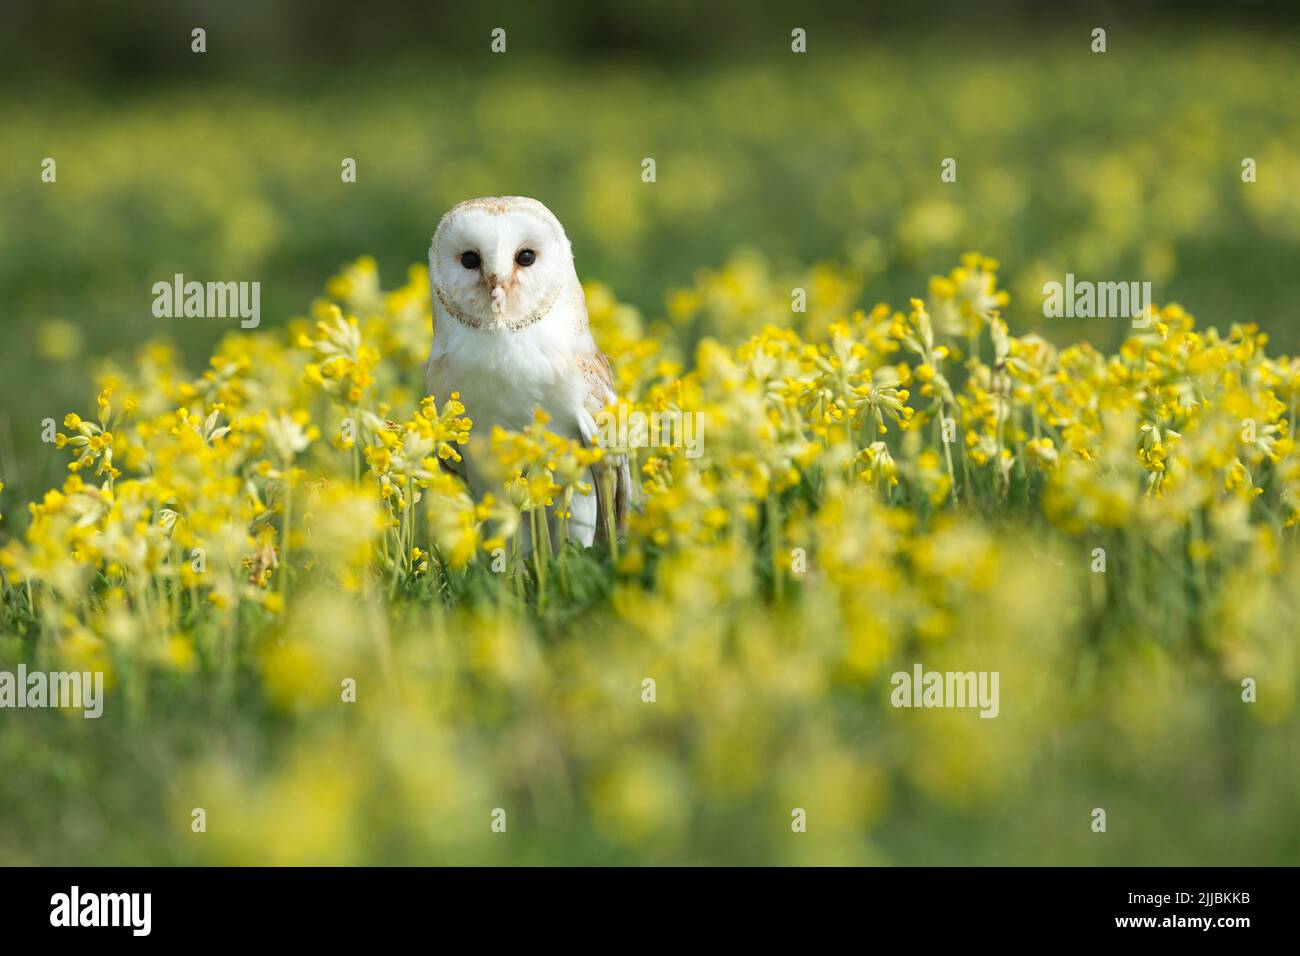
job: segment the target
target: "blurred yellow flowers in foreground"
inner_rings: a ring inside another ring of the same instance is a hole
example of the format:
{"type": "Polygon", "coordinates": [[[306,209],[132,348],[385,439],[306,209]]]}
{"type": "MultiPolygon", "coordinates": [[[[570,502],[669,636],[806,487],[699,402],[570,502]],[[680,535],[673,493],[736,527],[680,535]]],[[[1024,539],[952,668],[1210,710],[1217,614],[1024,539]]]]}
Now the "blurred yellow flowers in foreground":
{"type": "MultiPolygon", "coordinates": [[[[212,729],[237,710],[259,733],[223,732],[178,754],[151,830],[150,859],[249,862],[926,862],[964,860],[1147,862],[1295,859],[1291,849],[1262,849],[1250,819],[1282,813],[1297,790],[1295,624],[1300,467],[1293,437],[1300,361],[1267,355],[1267,336],[1250,323],[1201,330],[1180,306],[1164,306],[1114,354],[1010,334],[994,261],[973,253],[902,309],[848,307],[858,277],[824,264],[807,313],[790,311],[790,291],[745,257],[666,297],[674,324],[708,313],[710,329],[689,362],[601,284],[587,287],[595,338],[610,355],[622,402],[647,416],[672,409],[703,416],[702,447],[633,449],[644,499],[622,544],[595,554],[564,543],[526,555],[515,545],[521,526],[583,489],[598,455],[544,429],[479,435],[455,394],[425,397],[417,389],[431,328],[424,270],[384,293],[373,259],[349,265],[305,320],[224,340],[201,375],[188,375],[162,342],[102,374],[93,415],[68,414],[56,442],[71,455],[68,478],[29,506],[29,523],[2,546],[4,654],[108,672],[107,721],[123,741],[206,703],[212,729]],[[991,721],[965,710],[893,710],[888,675],[915,667],[1000,673],[1001,709],[991,721]],[[1215,765],[1254,795],[1254,809],[1198,830],[1188,795],[1213,789],[1215,765]],[[469,447],[500,465],[500,489],[479,501],[443,466],[469,447]],[[932,807],[933,842],[893,843],[914,806],[932,807]],[[1088,843],[1087,813],[1106,799],[1118,832],[1106,847],[1088,843]],[[1170,818],[1183,850],[1170,854],[1153,819],[1170,818]],[[204,839],[191,839],[193,807],[206,808],[204,839]],[[1245,678],[1258,682],[1257,702],[1241,701],[1245,678]]],[[[75,337],[53,329],[44,351],[71,358],[75,337]]]]}

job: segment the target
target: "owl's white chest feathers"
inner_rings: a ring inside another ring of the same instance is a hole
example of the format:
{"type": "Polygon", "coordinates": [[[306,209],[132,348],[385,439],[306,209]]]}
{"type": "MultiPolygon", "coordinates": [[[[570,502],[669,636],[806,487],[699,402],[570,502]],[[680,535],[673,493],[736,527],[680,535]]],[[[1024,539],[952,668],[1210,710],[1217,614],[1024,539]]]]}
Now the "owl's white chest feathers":
{"type": "Polygon", "coordinates": [[[577,356],[583,351],[574,333],[575,317],[558,307],[543,320],[515,331],[499,328],[470,328],[450,318],[440,323],[430,356],[428,386],[441,403],[453,391],[458,391],[477,434],[487,435],[495,425],[518,431],[531,423],[534,408],[542,408],[550,418],[549,429],[568,438],[579,438],[581,433],[579,418],[585,394],[583,380],[577,369],[577,356]]]}

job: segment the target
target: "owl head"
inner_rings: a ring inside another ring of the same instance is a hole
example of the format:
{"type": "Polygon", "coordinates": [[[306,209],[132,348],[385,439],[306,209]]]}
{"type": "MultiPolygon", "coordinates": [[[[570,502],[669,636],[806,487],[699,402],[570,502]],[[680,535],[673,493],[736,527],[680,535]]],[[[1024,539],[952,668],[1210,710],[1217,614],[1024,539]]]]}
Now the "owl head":
{"type": "Polygon", "coordinates": [[[454,319],[469,327],[519,329],[545,317],[569,278],[576,279],[570,244],[559,221],[541,202],[523,197],[488,197],[461,202],[445,214],[435,232],[430,251],[430,278],[435,301],[454,319]]]}

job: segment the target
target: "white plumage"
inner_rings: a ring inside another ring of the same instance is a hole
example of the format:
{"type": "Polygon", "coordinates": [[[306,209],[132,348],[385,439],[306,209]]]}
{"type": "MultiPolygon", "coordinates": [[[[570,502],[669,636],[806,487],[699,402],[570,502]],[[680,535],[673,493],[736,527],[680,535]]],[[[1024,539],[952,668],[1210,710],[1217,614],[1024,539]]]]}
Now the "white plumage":
{"type": "MultiPolygon", "coordinates": [[[[591,337],[583,291],[575,270],[570,244],[557,218],[541,202],[523,197],[491,197],[459,203],[444,216],[434,235],[429,258],[435,332],[425,379],[429,392],[442,401],[457,390],[478,435],[489,435],[494,425],[518,431],[532,422],[534,409],[541,408],[550,418],[547,427],[559,435],[592,444],[596,435],[595,417],[614,397],[608,364],[591,337]]],[[[569,534],[586,547],[604,534],[599,483],[593,475],[591,494],[574,496],[569,534]]],[[[465,477],[475,497],[494,490],[490,474],[470,451],[466,456],[465,477]]],[[[626,460],[615,462],[615,515],[621,525],[632,492],[626,460]]]]}

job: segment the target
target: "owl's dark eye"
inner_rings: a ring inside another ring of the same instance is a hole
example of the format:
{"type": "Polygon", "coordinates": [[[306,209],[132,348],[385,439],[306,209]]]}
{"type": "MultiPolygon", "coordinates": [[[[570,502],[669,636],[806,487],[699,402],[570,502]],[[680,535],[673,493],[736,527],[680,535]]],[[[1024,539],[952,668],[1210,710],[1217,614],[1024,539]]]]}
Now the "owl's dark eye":
{"type": "Polygon", "coordinates": [[[479,268],[481,264],[481,258],[478,253],[471,251],[467,251],[460,256],[460,261],[463,267],[471,270],[479,268]]]}
{"type": "Polygon", "coordinates": [[[527,267],[532,265],[536,259],[536,254],[534,250],[530,249],[522,249],[516,256],[515,260],[518,265],[522,267],[527,267]]]}

